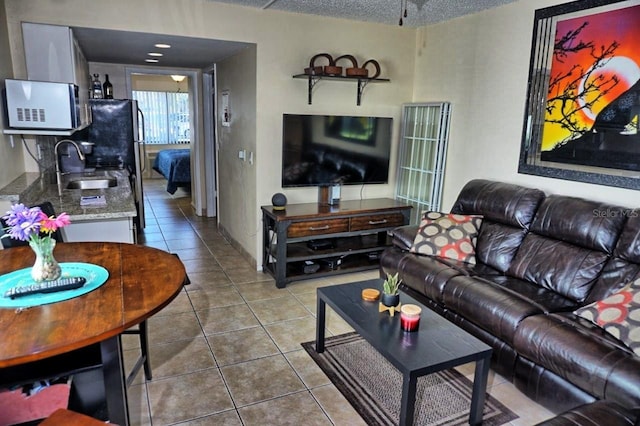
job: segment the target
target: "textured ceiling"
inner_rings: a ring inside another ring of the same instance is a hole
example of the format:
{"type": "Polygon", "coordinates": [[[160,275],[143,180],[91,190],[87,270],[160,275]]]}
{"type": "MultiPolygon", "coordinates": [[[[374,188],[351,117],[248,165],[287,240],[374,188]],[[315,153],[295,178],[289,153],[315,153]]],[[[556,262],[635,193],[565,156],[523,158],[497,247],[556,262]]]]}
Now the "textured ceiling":
{"type": "MultiPolygon", "coordinates": [[[[165,68],[179,67],[200,69],[206,68],[248,46],[244,43],[206,39],[124,31],[104,30],[89,28],[74,28],[74,32],[88,60],[92,62],[149,65],[165,68]],[[143,62],[149,52],[160,51],[152,46],[156,43],[167,43],[172,45],[171,49],[162,50],[163,55],[155,65],[143,62]]],[[[401,0],[215,0],[221,2],[256,8],[335,17],[397,25],[401,14],[401,0]]],[[[408,17],[404,19],[404,26],[415,27],[438,22],[500,6],[518,0],[408,0],[407,6],[408,17]]]]}
{"type": "MultiPolygon", "coordinates": [[[[403,5],[406,0],[214,0],[220,2],[265,9],[281,10],[292,12],[336,17],[353,20],[366,21],[398,25],[403,5]]],[[[503,5],[517,1],[518,0],[407,0],[407,18],[403,18],[405,26],[417,27],[432,23],[439,22],[503,5]]]]}

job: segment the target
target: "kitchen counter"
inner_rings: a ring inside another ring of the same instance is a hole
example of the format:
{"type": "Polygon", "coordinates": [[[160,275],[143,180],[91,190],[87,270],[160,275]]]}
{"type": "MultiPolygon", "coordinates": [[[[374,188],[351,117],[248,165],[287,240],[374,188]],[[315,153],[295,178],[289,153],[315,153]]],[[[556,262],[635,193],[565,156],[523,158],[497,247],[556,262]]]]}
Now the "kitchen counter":
{"type": "Polygon", "coordinates": [[[63,194],[59,197],[57,184],[48,182],[55,181],[55,175],[52,180],[42,176],[38,173],[25,173],[0,190],[0,200],[15,203],[22,203],[29,206],[48,201],[52,203],[56,213],[66,212],[72,221],[87,221],[111,219],[131,218],[137,216],[133,193],[129,181],[129,173],[125,170],[96,170],[95,172],[75,173],[63,175],[62,188],[71,180],[113,177],[117,179],[117,186],[103,189],[63,189],[63,194]],[[93,195],[105,195],[107,206],[80,206],[80,197],[93,195]]]}

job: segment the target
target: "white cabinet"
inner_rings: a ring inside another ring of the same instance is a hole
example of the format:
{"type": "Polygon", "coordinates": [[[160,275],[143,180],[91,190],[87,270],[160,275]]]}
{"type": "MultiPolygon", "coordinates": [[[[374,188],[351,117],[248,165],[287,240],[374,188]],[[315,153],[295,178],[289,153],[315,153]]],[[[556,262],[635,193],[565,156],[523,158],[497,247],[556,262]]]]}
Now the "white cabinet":
{"type": "Polygon", "coordinates": [[[78,96],[80,105],[81,123],[90,123],[90,109],[88,104],[90,79],[88,63],[70,27],[63,26],[28,23],[22,23],[23,38],[28,79],[33,80],[72,83],[77,84],[79,91],[78,96]]]}
{"type": "Polygon", "coordinates": [[[109,219],[99,219],[83,221],[74,221],[69,225],[62,229],[64,240],[66,242],[85,242],[89,241],[104,242],[114,242],[135,243],[134,239],[135,231],[132,218],[128,217],[127,218],[109,219]]]}

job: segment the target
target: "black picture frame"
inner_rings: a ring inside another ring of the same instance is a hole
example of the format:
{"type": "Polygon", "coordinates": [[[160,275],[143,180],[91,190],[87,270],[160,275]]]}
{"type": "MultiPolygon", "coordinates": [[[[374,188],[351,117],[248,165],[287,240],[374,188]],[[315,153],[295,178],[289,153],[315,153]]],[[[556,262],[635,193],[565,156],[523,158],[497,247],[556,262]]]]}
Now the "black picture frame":
{"type": "MultiPolygon", "coordinates": [[[[572,120],[573,114],[586,114],[594,104],[586,88],[594,89],[595,85],[584,84],[569,86],[568,81],[578,76],[584,81],[606,73],[602,70],[615,54],[616,47],[615,40],[601,44],[599,39],[591,43],[590,54],[595,58],[591,68],[574,68],[576,75],[569,77],[565,74],[553,73],[553,59],[569,61],[574,53],[585,46],[579,32],[584,24],[574,27],[572,32],[559,32],[560,22],[589,22],[589,18],[603,15],[631,7],[640,7],[640,0],[583,0],[536,10],[533,32],[527,96],[518,171],[520,173],[639,190],[640,184],[640,116],[634,121],[636,134],[632,134],[621,114],[605,123],[604,117],[613,116],[608,111],[621,104],[619,100],[623,95],[614,98],[594,117],[592,125],[578,124],[572,120]],[[552,125],[569,135],[553,145],[551,149],[543,146],[544,131],[554,130],[552,125]],[[560,106],[565,107],[570,88],[575,97],[571,114],[562,112],[561,119],[553,119],[560,106]],[[554,103],[561,98],[562,105],[554,103]]],[[[615,78],[609,76],[609,80],[598,80],[601,84],[594,93],[602,94],[614,86],[615,78]],[[609,81],[609,86],[604,86],[604,81],[609,81]]],[[[632,86],[624,91],[636,93],[634,87],[640,88],[640,78],[635,84],[626,82],[632,86]]],[[[636,50],[640,49],[640,40],[632,45],[636,50]]],[[[640,89],[637,103],[640,111],[640,89]]],[[[640,59],[637,65],[640,70],[640,59]]]]}

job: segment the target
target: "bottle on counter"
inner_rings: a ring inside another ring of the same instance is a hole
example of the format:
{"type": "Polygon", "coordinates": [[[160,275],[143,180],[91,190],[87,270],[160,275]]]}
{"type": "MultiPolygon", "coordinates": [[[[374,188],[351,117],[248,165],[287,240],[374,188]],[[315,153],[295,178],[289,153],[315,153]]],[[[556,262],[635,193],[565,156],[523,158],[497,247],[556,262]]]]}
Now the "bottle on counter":
{"type": "Polygon", "coordinates": [[[94,78],[92,86],[93,88],[92,92],[93,94],[93,99],[102,99],[103,97],[103,90],[102,85],[99,79],[99,74],[95,73],[97,74],[93,74],[94,78]]]}
{"type": "Polygon", "coordinates": [[[105,99],[113,99],[113,85],[110,83],[108,74],[105,74],[105,81],[103,85],[103,94],[105,99]]]}

